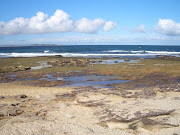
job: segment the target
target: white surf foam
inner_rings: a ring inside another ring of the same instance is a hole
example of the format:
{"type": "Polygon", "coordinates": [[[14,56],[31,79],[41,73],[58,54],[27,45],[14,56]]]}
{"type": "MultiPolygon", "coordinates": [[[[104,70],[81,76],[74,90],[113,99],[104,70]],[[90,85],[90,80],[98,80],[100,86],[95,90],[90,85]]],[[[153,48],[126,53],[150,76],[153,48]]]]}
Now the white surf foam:
{"type": "Polygon", "coordinates": [[[111,50],[107,51],[101,51],[104,52],[128,52],[130,51],[120,50],[111,50]]]}
{"type": "Polygon", "coordinates": [[[111,57],[126,56],[135,56],[139,57],[148,56],[165,55],[175,55],[180,54],[180,52],[160,52],[150,51],[146,51],[145,55],[144,53],[137,53],[131,54],[133,53],[123,54],[112,54],[114,53],[108,54],[105,53],[101,54],[92,54],[94,53],[89,54],[75,53],[0,53],[0,57],[30,57],[45,56],[49,56],[62,55],[64,57],[111,57]]]}
{"type": "Polygon", "coordinates": [[[45,50],[44,53],[48,53],[49,51],[50,50],[45,50]]]}
{"type": "Polygon", "coordinates": [[[155,54],[161,55],[164,54],[180,54],[180,52],[174,52],[162,51],[145,51],[146,53],[155,54]]]}
{"type": "Polygon", "coordinates": [[[141,50],[139,51],[131,51],[129,52],[136,53],[143,53],[144,51],[145,50],[141,50]]]}
{"type": "Polygon", "coordinates": [[[107,57],[120,56],[154,56],[157,54],[85,54],[71,53],[65,53],[63,54],[59,54],[65,57],[100,57],[98,56],[102,57],[106,57],[107,55],[107,57]]]}
{"type": "Polygon", "coordinates": [[[0,53],[0,56],[9,57],[31,57],[44,56],[52,56],[59,55],[57,54],[53,53],[55,54],[51,53],[0,53]]]}

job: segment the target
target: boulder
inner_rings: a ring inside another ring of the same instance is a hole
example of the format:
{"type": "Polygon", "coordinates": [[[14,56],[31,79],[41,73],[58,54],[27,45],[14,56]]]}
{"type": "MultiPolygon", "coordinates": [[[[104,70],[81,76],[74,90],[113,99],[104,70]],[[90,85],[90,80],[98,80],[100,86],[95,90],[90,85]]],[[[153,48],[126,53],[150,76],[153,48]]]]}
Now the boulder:
{"type": "Polygon", "coordinates": [[[131,60],[129,59],[124,59],[124,61],[129,62],[131,60]]]}
{"type": "Polygon", "coordinates": [[[75,66],[84,67],[91,62],[89,61],[91,60],[85,59],[71,59],[69,60],[64,60],[52,61],[48,61],[48,64],[51,64],[53,66],[75,66]]]}
{"type": "Polygon", "coordinates": [[[0,69],[0,73],[10,72],[14,72],[27,70],[32,69],[30,67],[26,67],[21,65],[17,66],[6,66],[0,69]]]}

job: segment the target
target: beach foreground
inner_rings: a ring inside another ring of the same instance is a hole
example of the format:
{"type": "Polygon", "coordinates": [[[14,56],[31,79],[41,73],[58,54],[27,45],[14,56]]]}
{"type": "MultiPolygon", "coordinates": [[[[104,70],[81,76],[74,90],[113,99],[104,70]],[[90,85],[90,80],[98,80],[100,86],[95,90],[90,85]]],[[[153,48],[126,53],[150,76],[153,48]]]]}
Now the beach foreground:
{"type": "MultiPolygon", "coordinates": [[[[115,65],[97,64],[92,65],[91,63],[75,67],[70,65],[56,66],[24,71],[8,72],[9,71],[1,73],[0,96],[0,134],[4,135],[13,134],[25,134],[29,135],[34,134],[38,135],[41,134],[53,135],[51,134],[74,135],[81,135],[88,134],[99,135],[103,134],[110,135],[128,135],[153,135],[151,134],[160,135],[176,135],[180,133],[180,86],[179,79],[180,75],[179,64],[179,59],[166,59],[155,59],[141,60],[137,63],[119,63],[115,65]],[[131,80],[124,83],[111,84],[107,85],[109,87],[63,87],[64,83],[68,83],[62,80],[48,81],[42,81],[43,76],[49,74],[68,77],[89,75],[114,76],[114,75],[118,76],[120,80],[131,80]],[[26,76],[33,78],[41,78],[41,79],[31,80],[24,80],[26,76]],[[61,84],[61,88],[56,86],[61,84]]],[[[33,67],[33,61],[49,61],[49,58],[39,58],[35,60],[31,58],[31,63],[28,65],[24,59],[17,59],[23,66],[27,67],[27,66],[33,67]]],[[[1,60],[2,63],[7,61],[6,65],[10,67],[8,61],[14,61],[10,58],[5,61],[1,60]]],[[[60,58],[53,58],[54,61],[60,58]]]]}

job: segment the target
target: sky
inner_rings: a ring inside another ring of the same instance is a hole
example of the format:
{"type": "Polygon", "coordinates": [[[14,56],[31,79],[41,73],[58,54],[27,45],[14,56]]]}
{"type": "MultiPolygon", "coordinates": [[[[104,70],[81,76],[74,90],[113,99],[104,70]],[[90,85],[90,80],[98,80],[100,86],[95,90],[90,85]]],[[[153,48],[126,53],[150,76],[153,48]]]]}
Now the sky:
{"type": "Polygon", "coordinates": [[[180,45],[180,0],[0,0],[0,45],[18,45],[41,44],[52,44],[75,45],[180,45]]]}

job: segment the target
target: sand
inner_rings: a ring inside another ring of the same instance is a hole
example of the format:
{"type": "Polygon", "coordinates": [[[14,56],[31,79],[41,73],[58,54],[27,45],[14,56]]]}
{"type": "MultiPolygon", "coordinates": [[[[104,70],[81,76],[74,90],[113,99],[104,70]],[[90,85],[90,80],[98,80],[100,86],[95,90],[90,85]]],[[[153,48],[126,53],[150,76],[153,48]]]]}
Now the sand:
{"type": "Polygon", "coordinates": [[[179,128],[180,120],[180,92],[168,91],[164,91],[161,89],[153,87],[136,90],[123,90],[103,88],[59,88],[45,87],[25,86],[10,84],[0,84],[0,91],[1,95],[0,110],[1,114],[5,113],[0,120],[0,135],[43,135],[173,135],[180,134],[180,126],[179,128]],[[27,96],[27,97],[21,95],[23,94],[27,96]]]}
{"type": "Polygon", "coordinates": [[[0,94],[1,92],[0,96],[13,96],[17,95],[24,94],[28,96],[33,96],[31,97],[38,95],[45,95],[50,94],[63,92],[67,92],[72,90],[72,88],[68,88],[66,87],[62,88],[54,87],[41,87],[29,86],[21,85],[17,85],[6,83],[0,83],[0,94]]]}

